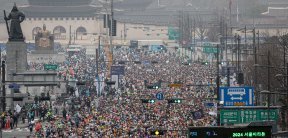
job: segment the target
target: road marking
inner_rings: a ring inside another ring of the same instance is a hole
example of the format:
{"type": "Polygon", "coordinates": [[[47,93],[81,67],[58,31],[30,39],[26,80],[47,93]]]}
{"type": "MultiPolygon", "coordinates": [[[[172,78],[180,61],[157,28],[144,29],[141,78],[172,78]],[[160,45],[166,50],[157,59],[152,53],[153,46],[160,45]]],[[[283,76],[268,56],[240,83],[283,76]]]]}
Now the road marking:
{"type": "Polygon", "coordinates": [[[253,104],[252,101],[252,89],[249,89],[249,104],[252,105],[253,104]]]}
{"type": "Polygon", "coordinates": [[[3,132],[12,132],[12,130],[3,130],[3,132]]]}

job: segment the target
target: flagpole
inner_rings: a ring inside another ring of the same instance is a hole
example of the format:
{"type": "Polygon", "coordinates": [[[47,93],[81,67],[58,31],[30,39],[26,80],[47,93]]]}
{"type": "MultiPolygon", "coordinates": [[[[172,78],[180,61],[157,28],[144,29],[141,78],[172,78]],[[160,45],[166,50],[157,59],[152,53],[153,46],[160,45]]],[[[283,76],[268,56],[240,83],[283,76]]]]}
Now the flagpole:
{"type": "Polygon", "coordinates": [[[232,10],[231,12],[232,8],[232,0],[230,0],[229,3],[229,14],[230,18],[229,16],[230,22],[230,27],[232,24],[232,10]]]}
{"type": "Polygon", "coordinates": [[[239,13],[238,0],[237,1],[237,24],[239,21],[239,13]]]}

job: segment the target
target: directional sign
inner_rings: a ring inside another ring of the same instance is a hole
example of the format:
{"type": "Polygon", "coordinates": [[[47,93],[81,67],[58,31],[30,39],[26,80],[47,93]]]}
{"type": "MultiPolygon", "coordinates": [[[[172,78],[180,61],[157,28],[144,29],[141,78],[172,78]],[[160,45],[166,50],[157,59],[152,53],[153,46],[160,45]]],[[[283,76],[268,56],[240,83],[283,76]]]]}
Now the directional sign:
{"type": "Polygon", "coordinates": [[[156,95],[156,98],[159,100],[163,100],[164,98],[164,96],[162,92],[158,92],[156,95]]]}
{"type": "Polygon", "coordinates": [[[169,40],[178,40],[179,36],[180,36],[179,31],[179,29],[171,27],[168,27],[168,34],[169,40]]]}
{"type": "Polygon", "coordinates": [[[124,75],[125,71],[125,66],[111,66],[111,75],[124,75]]]}
{"type": "MultiPolygon", "coordinates": [[[[204,47],[203,48],[203,52],[206,53],[217,53],[217,47],[210,47],[206,46],[204,47]]],[[[220,52],[220,51],[219,50],[219,52],[220,52]]]]}
{"type": "Polygon", "coordinates": [[[45,64],[44,67],[45,70],[56,70],[58,67],[58,65],[49,64],[45,64]]]}
{"type": "MultiPolygon", "coordinates": [[[[261,121],[268,120],[268,109],[228,109],[224,110],[220,110],[220,120],[221,124],[234,124],[249,123],[255,121],[261,121]]],[[[269,119],[272,120],[278,120],[278,110],[276,109],[270,109],[270,115],[269,119]]]]}
{"type": "Polygon", "coordinates": [[[20,87],[20,85],[15,83],[12,83],[11,85],[10,83],[8,87],[12,89],[19,89],[20,87]]]}
{"type": "Polygon", "coordinates": [[[254,100],[253,102],[254,96],[254,88],[252,87],[220,87],[220,100],[224,102],[224,106],[254,106],[254,100]]]}

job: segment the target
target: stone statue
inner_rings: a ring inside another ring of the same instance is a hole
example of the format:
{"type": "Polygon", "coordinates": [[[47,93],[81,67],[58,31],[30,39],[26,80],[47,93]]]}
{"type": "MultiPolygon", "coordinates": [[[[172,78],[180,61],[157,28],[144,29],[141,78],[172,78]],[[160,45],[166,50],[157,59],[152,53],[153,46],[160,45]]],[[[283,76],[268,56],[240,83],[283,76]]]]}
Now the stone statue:
{"type": "Polygon", "coordinates": [[[6,14],[4,10],[4,18],[6,22],[7,27],[9,36],[9,41],[24,41],[24,37],[22,31],[20,23],[24,21],[25,17],[25,16],[22,12],[21,13],[18,9],[15,3],[14,4],[13,9],[11,11],[8,16],[7,18],[6,14]],[[11,20],[10,29],[9,29],[7,20],[11,20]]]}
{"type": "Polygon", "coordinates": [[[43,28],[43,29],[39,31],[35,37],[35,42],[36,46],[43,47],[52,47],[53,45],[53,35],[51,35],[50,31],[46,30],[46,26],[44,23],[43,28]]]}

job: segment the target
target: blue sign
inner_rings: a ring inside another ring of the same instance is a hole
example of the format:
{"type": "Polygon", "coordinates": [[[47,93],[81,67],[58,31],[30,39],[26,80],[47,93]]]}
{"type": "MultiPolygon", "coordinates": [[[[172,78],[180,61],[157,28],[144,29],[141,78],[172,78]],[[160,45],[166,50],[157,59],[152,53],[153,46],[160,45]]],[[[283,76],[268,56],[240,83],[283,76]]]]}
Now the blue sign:
{"type": "Polygon", "coordinates": [[[125,66],[111,66],[111,75],[124,75],[125,70],[125,66]]]}
{"type": "Polygon", "coordinates": [[[224,106],[254,106],[254,88],[252,87],[220,87],[220,100],[224,102],[224,106]]]}
{"type": "Polygon", "coordinates": [[[212,102],[208,102],[204,104],[206,108],[207,107],[214,107],[216,105],[212,102]]]}
{"type": "Polygon", "coordinates": [[[143,61],[142,64],[147,65],[151,64],[150,63],[150,61],[143,61]]]}
{"type": "Polygon", "coordinates": [[[156,95],[156,98],[159,100],[163,100],[164,98],[164,96],[162,92],[158,92],[156,95]]]}
{"type": "Polygon", "coordinates": [[[20,87],[21,86],[15,83],[11,83],[13,84],[9,84],[8,88],[13,89],[19,89],[20,87]]]}

